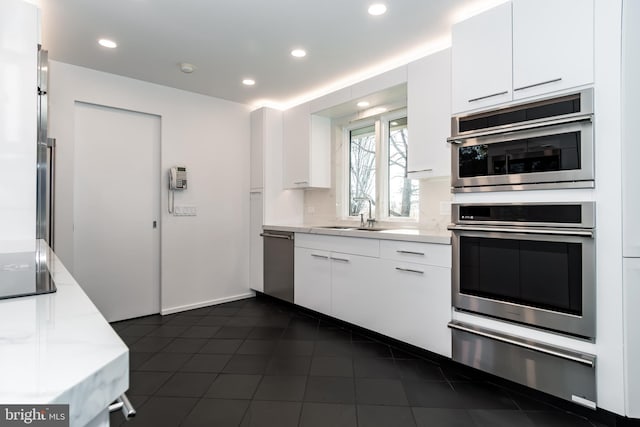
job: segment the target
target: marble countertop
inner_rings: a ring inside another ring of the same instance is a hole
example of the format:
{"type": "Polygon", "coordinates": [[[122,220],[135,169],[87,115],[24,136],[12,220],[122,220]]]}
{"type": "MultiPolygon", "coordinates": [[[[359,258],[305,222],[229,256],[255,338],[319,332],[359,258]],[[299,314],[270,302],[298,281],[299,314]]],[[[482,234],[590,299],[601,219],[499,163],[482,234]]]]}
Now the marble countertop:
{"type": "Polygon", "coordinates": [[[409,241],[451,245],[451,233],[447,230],[408,228],[385,228],[379,231],[369,231],[354,229],[333,228],[329,225],[325,226],[311,225],[263,225],[263,230],[282,231],[339,236],[391,240],[409,241]]]}
{"type": "Polygon", "coordinates": [[[0,300],[0,404],[35,404],[58,403],[69,404],[70,426],[84,426],[103,413],[113,400],[127,390],[129,385],[129,358],[128,349],[57,257],[44,242],[38,242],[41,251],[46,255],[48,268],[57,288],[56,293],[0,300]]]}

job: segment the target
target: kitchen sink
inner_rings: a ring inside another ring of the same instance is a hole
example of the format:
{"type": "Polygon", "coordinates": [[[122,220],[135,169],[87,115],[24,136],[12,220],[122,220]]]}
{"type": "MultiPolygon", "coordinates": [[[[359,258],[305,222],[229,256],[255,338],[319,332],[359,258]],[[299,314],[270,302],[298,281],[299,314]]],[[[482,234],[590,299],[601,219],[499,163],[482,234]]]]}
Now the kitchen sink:
{"type": "Polygon", "coordinates": [[[317,228],[340,230],[355,230],[356,228],[357,227],[349,226],[321,226],[317,228]]]}
{"type": "Polygon", "coordinates": [[[335,230],[356,231],[382,231],[386,229],[382,228],[360,227],[348,226],[321,226],[317,228],[335,230]]]}

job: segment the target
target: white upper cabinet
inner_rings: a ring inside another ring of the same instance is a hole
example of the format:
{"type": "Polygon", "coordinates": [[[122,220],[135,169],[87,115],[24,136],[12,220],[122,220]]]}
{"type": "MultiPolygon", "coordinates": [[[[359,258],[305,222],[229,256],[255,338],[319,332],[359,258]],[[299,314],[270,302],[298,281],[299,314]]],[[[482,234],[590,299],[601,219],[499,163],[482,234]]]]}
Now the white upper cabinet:
{"type": "Polygon", "coordinates": [[[594,0],[513,0],[454,25],[452,32],[452,113],[457,113],[481,109],[514,100],[528,98],[590,84],[594,82],[594,0]]]}
{"type": "Polygon", "coordinates": [[[16,0],[0,0],[0,177],[2,198],[0,200],[0,253],[18,251],[32,251],[36,235],[36,157],[37,51],[39,28],[37,7],[27,2],[16,0]]]}
{"type": "Polygon", "coordinates": [[[424,178],[450,175],[450,148],[445,139],[450,136],[451,86],[451,49],[446,49],[408,64],[408,118],[409,128],[408,173],[411,178],[424,178]]]}
{"type": "Polygon", "coordinates": [[[594,0],[513,0],[513,98],[518,99],[593,83],[594,79],[594,0]]]}
{"type": "Polygon", "coordinates": [[[331,122],[330,118],[310,114],[310,105],[306,103],[284,111],[283,146],[283,185],[284,189],[301,188],[329,188],[331,184],[330,173],[330,126],[331,122]]]}
{"type": "Polygon", "coordinates": [[[250,118],[250,187],[251,191],[261,190],[264,185],[263,167],[264,163],[263,159],[264,159],[263,149],[264,143],[264,117],[265,113],[264,108],[252,111],[250,118]]]}
{"type": "Polygon", "coordinates": [[[478,109],[502,103],[512,99],[512,56],[511,3],[506,3],[454,25],[452,31],[452,113],[478,109]]]}

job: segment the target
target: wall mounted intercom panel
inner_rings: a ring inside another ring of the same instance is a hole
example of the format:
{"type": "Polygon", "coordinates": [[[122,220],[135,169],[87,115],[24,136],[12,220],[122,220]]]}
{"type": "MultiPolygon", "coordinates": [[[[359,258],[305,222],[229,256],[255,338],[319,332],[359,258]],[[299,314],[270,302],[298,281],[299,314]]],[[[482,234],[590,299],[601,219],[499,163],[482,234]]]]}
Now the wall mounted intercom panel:
{"type": "Polygon", "coordinates": [[[171,167],[169,173],[169,186],[170,190],[183,190],[187,189],[187,171],[186,167],[171,167]]]}
{"type": "Polygon", "coordinates": [[[168,212],[175,215],[175,191],[181,191],[187,189],[187,168],[183,166],[177,166],[169,168],[169,175],[168,212]]]}

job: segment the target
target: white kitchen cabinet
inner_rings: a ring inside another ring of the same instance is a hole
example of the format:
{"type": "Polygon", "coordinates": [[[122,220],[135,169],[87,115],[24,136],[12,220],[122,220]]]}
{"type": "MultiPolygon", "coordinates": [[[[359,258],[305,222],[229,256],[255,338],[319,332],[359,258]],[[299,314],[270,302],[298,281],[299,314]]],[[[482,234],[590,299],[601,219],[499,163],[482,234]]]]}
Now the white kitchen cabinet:
{"type": "Polygon", "coordinates": [[[640,360],[640,334],[638,334],[637,328],[640,323],[640,312],[637,307],[637,302],[640,301],[640,258],[624,258],[623,265],[623,277],[624,295],[623,302],[624,324],[623,329],[624,333],[625,365],[625,379],[626,413],[628,417],[640,418],[640,366],[637,361],[640,360]]]}
{"type": "Polygon", "coordinates": [[[264,185],[264,179],[263,175],[264,167],[264,144],[265,122],[265,109],[259,109],[251,112],[250,121],[250,189],[253,191],[262,189],[264,185]]]}
{"type": "Polygon", "coordinates": [[[249,272],[251,289],[261,292],[264,290],[263,281],[263,240],[261,236],[263,223],[263,193],[256,191],[250,193],[250,239],[249,260],[250,268],[249,272]]]}
{"type": "Polygon", "coordinates": [[[513,96],[515,100],[588,84],[594,82],[594,0],[589,0],[513,0],[513,96]]]}
{"type": "Polygon", "coordinates": [[[378,332],[382,332],[385,321],[386,302],[384,298],[385,294],[382,289],[384,282],[380,280],[379,273],[378,258],[333,252],[331,256],[332,270],[332,316],[356,325],[378,332]]]}
{"type": "Polygon", "coordinates": [[[321,250],[296,247],[294,258],[295,262],[294,275],[294,303],[301,306],[314,310],[318,312],[330,315],[332,311],[331,306],[331,267],[330,252],[321,250]]]}
{"type": "Polygon", "coordinates": [[[416,264],[384,259],[378,267],[382,269],[377,280],[384,282],[379,298],[384,304],[384,310],[378,315],[381,319],[382,333],[396,339],[451,358],[451,334],[447,325],[451,319],[451,269],[421,264],[416,264]]]}
{"type": "Polygon", "coordinates": [[[393,261],[413,263],[429,265],[450,268],[452,264],[452,258],[451,247],[448,245],[434,244],[418,242],[391,240],[380,240],[380,257],[393,261]]]}
{"type": "Polygon", "coordinates": [[[352,297],[357,294],[359,283],[375,270],[375,262],[379,253],[379,242],[375,239],[370,239],[296,233],[295,238],[294,303],[334,317],[357,324],[356,320],[367,317],[358,315],[357,311],[352,315],[352,297]]]}
{"type": "Polygon", "coordinates": [[[452,112],[456,113],[473,110],[506,102],[512,100],[512,32],[511,3],[508,2],[454,25],[452,29],[452,112]]]}
{"type": "Polygon", "coordinates": [[[640,2],[634,1],[625,1],[623,11],[622,54],[622,116],[621,120],[622,132],[622,169],[623,245],[623,256],[640,258],[640,223],[638,216],[640,209],[640,192],[637,187],[640,180],[640,169],[637,164],[640,157],[640,147],[637,136],[637,117],[640,110],[640,53],[638,46],[638,40],[640,40],[640,27],[637,22],[640,17],[640,2]]]}
{"type": "Polygon", "coordinates": [[[330,151],[331,141],[330,130],[331,122],[330,118],[310,114],[310,107],[308,103],[285,110],[283,117],[283,185],[284,189],[305,188],[327,188],[331,187],[330,166],[330,151]]]}
{"type": "Polygon", "coordinates": [[[2,196],[0,200],[0,253],[33,251],[36,234],[36,160],[37,51],[39,30],[38,9],[32,4],[17,0],[1,0],[0,5],[0,74],[0,182],[2,182],[2,196]]]}
{"type": "Polygon", "coordinates": [[[552,0],[513,0],[454,25],[452,31],[452,113],[458,113],[476,110],[514,100],[532,97],[590,84],[594,82],[594,0],[564,0],[560,2],[552,0]]]}
{"type": "Polygon", "coordinates": [[[451,87],[451,49],[446,49],[413,62],[408,65],[408,93],[407,91],[409,134],[408,159],[408,177],[416,179],[443,176],[449,176],[451,172],[451,149],[446,140],[450,135],[451,87]]]}
{"type": "Polygon", "coordinates": [[[451,335],[447,325],[451,318],[451,247],[446,245],[390,240],[295,233],[295,303],[333,317],[445,356],[451,357],[451,335]]]}

